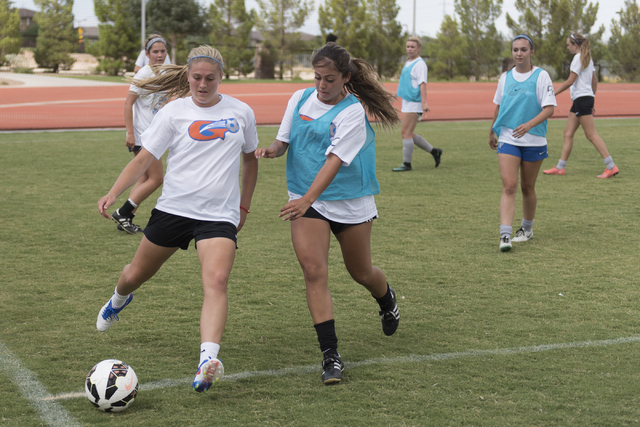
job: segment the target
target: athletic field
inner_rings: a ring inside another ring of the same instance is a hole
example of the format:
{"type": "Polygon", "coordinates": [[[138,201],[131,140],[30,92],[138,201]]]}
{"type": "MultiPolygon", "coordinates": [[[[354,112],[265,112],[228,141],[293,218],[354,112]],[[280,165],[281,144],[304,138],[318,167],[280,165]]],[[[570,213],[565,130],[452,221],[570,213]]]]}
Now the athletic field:
{"type": "MultiPolygon", "coordinates": [[[[220,355],[227,373],[223,381],[201,396],[190,389],[199,351],[199,317],[202,295],[199,265],[195,250],[179,251],[136,295],[113,328],[102,334],[94,329],[97,312],[113,291],[120,270],[132,258],[141,237],[116,231],[115,224],[98,215],[96,204],[131,157],[124,148],[123,130],[0,134],[0,426],[186,426],[241,425],[314,426],[327,424],[351,426],[479,426],[632,425],[640,422],[638,384],[640,380],[640,290],[637,281],[640,228],[638,205],[640,159],[636,147],[640,119],[597,119],[596,126],[622,172],[608,181],[595,178],[605,167],[592,145],[578,132],[565,177],[540,175],[534,240],[517,244],[510,253],[499,253],[498,210],[501,188],[496,154],[487,147],[488,121],[420,123],[416,131],[444,150],[441,167],[434,169],[432,157],[416,149],[412,173],[391,173],[401,162],[400,130],[377,132],[378,176],[382,191],[376,198],[380,217],[375,221],[372,242],[374,264],[382,268],[397,293],[401,319],[397,333],[389,338],[382,335],[376,302],[347,276],[334,238],[330,256],[330,285],[334,299],[340,353],[347,364],[342,385],[326,387],[320,381],[321,356],[305,299],[303,277],[290,243],[289,225],[276,218],[280,207],[286,204],[285,159],[261,160],[259,179],[248,222],[239,235],[237,256],[229,285],[230,312],[220,355]],[[131,408],[121,414],[98,413],[83,395],[84,377],[94,364],[106,358],[119,358],[135,368],[141,389],[131,408]]],[[[552,167],[559,157],[564,120],[549,122],[550,157],[542,167],[552,167]]],[[[158,192],[142,205],[136,221],[144,227],[158,192]]],[[[271,144],[278,128],[260,127],[261,147],[271,144]]],[[[517,197],[515,230],[522,218],[517,197]]]]}
{"type": "MultiPolygon", "coordinates": [[[[63,87],[0,86],[0,130],[35,129],[108,128],[124,128],[124,102],[130,86],[123,84],[87,86],[88,81],[81,81],[83,86],[71,86],[72,79],[56,79],[68,82],[69,86],[63,87]]],[[[428,83],[428,100],[431,111],[428,116],[429,120],[487,120],[492,118],[495,107],[492,101],[497,85],[496,83],[428,83]]],[[[222,82],[219,91],[248,103],[255,112],[259,125],[279,124],[284,114],[288,100],[296,90],[312,86],[313,82],[297,83],[230,83],[222,82]]],[[[599,84],[596,103],[597,117],[640,117],[640,84],[599,84]]],[[[558,104],[554,116],[566,118],[571,104],[568,91],[558,96],[558,104]]],[[[396,93],[397,83],[390,83],[385,85],[391,93],[396,93]]],[[[398,100],[395,107],[400,108],[401,104],[398,100]]]]}

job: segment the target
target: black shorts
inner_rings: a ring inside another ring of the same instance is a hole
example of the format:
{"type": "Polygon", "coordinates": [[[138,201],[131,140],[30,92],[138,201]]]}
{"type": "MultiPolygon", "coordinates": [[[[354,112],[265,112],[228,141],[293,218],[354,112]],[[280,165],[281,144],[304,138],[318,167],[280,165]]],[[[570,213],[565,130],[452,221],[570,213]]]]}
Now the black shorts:
{"type": "Polygon", "coordinates": [[[132,148],[127,147],[130,153],[131,152],[139,152],[142,148],[142,146],[137,145],[132,148]]]}
{"type": "Polygon", "coordinates": [[[585,96],[583,97],[576,98],[573,102],[570,112],[574,113],[578,116],[584,116],[593,114],[592,109],[593,111],[594,102],[595,98],[591,96],[585,96]]]}
{"type": "Polygon", "coordinates": [[[191,240],[195,239],[197,250],[197,242],[201,240],[220,237],[227,238],[237,243],[237,230],[236,226],[228,222],[197,220],[163,212],[154,208],[152,212],[150,220],[144,230],[145,237],[151,242],[162,247],[179,247],[184,250],[187,250],[191,240]]]}
{"type": "Polygon", "coordinates": [[[305,213],[303,217],[307,218],[320,219],[325,221],[329,223],[331,231],[334,235],[338,234],[343,231],[347,228],[353,226],[373,221],[377,216],[370,219],[361,223],[355,224],[349,224],[341,223],[330,220],[319,213],[314,208],[310,207],[305,213]]]}

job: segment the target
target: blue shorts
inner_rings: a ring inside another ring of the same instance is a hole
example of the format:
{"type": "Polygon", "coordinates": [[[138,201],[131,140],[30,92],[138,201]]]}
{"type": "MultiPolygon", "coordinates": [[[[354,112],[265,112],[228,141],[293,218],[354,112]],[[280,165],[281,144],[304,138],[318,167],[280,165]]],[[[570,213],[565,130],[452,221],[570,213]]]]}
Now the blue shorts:
{"type": "Polygon", "coordinates": [[[527,147],[517,146],[502,142],[499,142],[497,152],[499,153],[506,154],[521,158],[523,161],[530,162],[534,162],[542,160],[548,157],[547,146],[527,147]]]}
{"type": "Polygon", "coordinates": [[[130,153],[131,152],[139,152],[141,150],[142,146],[135,145],[133,149],[128,147],[127,147],[130,153]]]}

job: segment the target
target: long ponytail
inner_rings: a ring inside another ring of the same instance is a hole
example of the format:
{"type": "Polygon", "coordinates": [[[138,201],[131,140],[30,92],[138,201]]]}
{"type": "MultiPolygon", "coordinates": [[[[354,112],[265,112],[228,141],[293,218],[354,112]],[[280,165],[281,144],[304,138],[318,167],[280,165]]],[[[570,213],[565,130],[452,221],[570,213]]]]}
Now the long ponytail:
{"type": "Polygon", "coordinates": [[[590,43],[589,39],[578,33],[574,33],[569,37],[572,43],[577,45],[580,47],[581,61],[581,66],[583,70],[588,67],[592,59],[590,47],[590,43]]]}

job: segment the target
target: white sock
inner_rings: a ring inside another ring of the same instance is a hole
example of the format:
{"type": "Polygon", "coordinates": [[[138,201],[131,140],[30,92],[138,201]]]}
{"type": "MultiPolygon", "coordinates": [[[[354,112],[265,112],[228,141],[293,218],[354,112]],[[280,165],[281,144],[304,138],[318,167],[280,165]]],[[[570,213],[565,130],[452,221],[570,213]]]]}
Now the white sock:
{"type": "Polygon", "coordinates": [[[433,151],[433,146],[421,136],[416,134],[415,134],[413,138],[415,145],[424,150],[430,153],[433,151]]]}
{"type": "Polygon", "coordinates": [[[567,161],[559,159],[558,163],[556,168],[560,170],[561,169],[565,169],[567,162],[567,161]]]}
{"type": "Polygon", "coordinates": [[[612,170],[615,166],[615,164],[613,161],[611,156],[608,157],[604,159],[603,158],[606,167],[608,170],[612,170]]]}
{"type": "Polygon", "coordinates": [[[521,222],[521,227],[526,231],[531,232],[533,226],[534,220],[527,220],[523,218],[521,222]]]}
{"type": "Polygon", "coordinates": [[[112,307],[117,309],[123,306],[129,296],[129,294],[125,295],[120,295],[117,291],[117,286],[115,290],[113,296],[111,298],[112,303],[112,307]]]}
{"type": "Polygon", "coordinates": [[[413,139],[409,138],[411,139],[403,139],[403,162],[406,163],[411,163],[414,149],[414,143],[413,139]]]}
{"type": "Polygon", "coordinates": [[[512,232],[512,226],[508,225],[501,224],[500,227],[500,232],[501,238],[504,237],[509,237],[510,239],[512,232]]]}
{"type": "Polygon", "coordinates": [[[200,348],[200,361],[199,366],[205,360],[217,358],[220,349],[220,345],[212,342],[202,342],[200,348]]]}

